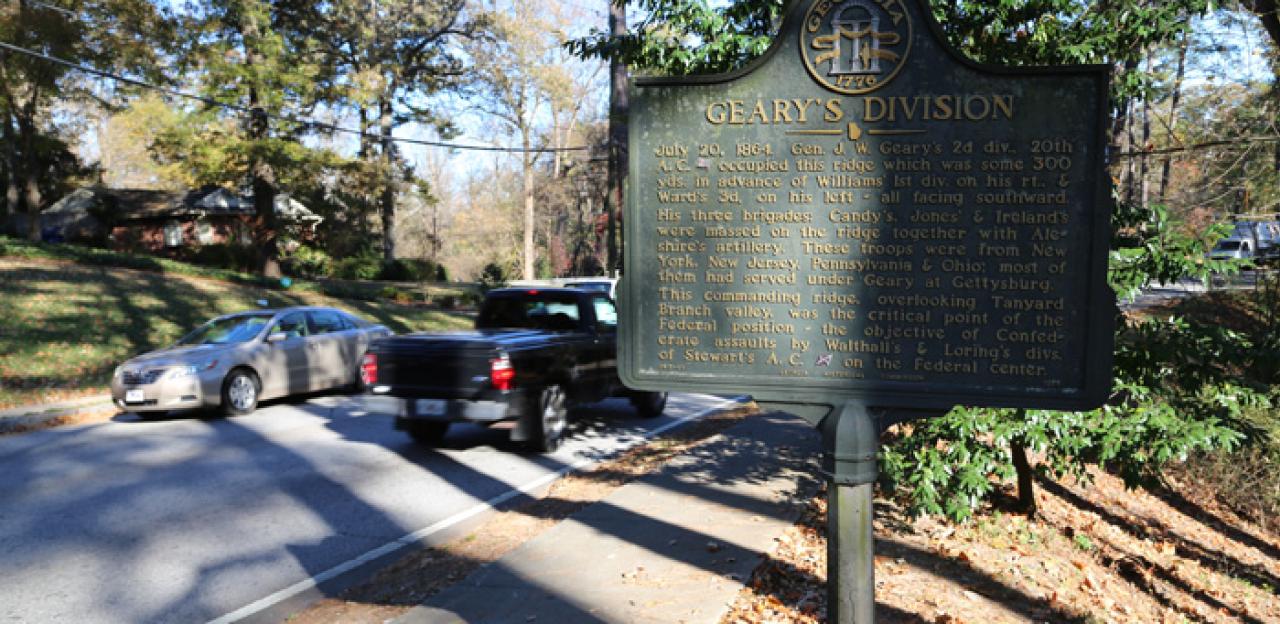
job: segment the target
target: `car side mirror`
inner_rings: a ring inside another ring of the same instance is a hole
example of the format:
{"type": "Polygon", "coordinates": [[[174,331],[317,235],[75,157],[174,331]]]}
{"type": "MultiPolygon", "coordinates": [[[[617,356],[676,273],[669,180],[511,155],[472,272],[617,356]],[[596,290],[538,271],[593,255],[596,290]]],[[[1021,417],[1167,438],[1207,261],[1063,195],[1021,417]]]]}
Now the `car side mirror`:
{"type": "Polygon", "coordinates": [[[269,343],[274,343],[281,342],[287,339],[288,334],[284,332],[273,332],[267,336],[266,341],[269,343]]]}

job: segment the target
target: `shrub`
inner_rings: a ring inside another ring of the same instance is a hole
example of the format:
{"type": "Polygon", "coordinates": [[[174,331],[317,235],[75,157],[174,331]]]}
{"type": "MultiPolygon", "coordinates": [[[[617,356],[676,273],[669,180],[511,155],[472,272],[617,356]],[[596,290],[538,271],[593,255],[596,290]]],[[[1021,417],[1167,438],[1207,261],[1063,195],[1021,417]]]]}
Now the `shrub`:
{"type": "Polygon", "coordinates": [[[476,307],[483,301],[483,293],[478,290],[467,289],[469,290],[464,291],[460,297],[460,302],[465,305],[471,307],[476,307]]]}
{"type": "Polygon", "coordinates": [[[1190,457],[1186,463],[1175,465],[1168,475],[1180,483],[1178,490],[1194,500],[1216,499],[1237,513],[1260,525],[1266,531],[1273,532],[1280,527],[1280,467],[1280,442],[1271,445],[1264,441],[1251,444],[1229,453],[1198,453],[1190,457]]]}
{"type": "Polygon", "coordinates": [[[383,264],[376,278],[376,279],[386,281],[417,281],[415,268],[409,265],[408,260],[398,259],[383,264]]]}
{"type": "Polygon", "coordinates": [[[413,302],[413,296],[412,294],[394,286],[389,285],[381,288],[378,293],[378,297],[384,299],[406,304],[413,302]]]}
{"type": "Polygon", "coordinates": [[[355,280],[376,280],[382,271],[382,263],[380,258],[365,255],[349,257],[338,261],[333,265],[332,276],[342,279],[355,280]]]}
{"type": "Polygon", "coordinates": [[[210,267],[248,272],[254,270],[258,259],[257,250],[251,247],[218,243],[218,244],[203,245],[183,252],[184,259],[194,264],[210,267]]]}
{"type": "Polygon", "coordinates": [[[478,286],[482,294],[494,289],[506,287],[508,280],[505,269],[500,265],[493,262],[486,264],[478,281],[478,286]]]}
{"type": "Polygon", "coordinates": [[[392,262],[384,264],[378,278],[385,281],[427,281],[438,280],[444,269],[431,260],[414,258],[405,259],[397,259],[392,262]]]}
{"type": "Polygon", "coordinates": [[[300,246],[296,249],[282,258],[282,267],[286,273],[295,276],[311,279],[328,276],[333,270],[333,263],[328,254],[321,250],[306,246],[300,246]]]}

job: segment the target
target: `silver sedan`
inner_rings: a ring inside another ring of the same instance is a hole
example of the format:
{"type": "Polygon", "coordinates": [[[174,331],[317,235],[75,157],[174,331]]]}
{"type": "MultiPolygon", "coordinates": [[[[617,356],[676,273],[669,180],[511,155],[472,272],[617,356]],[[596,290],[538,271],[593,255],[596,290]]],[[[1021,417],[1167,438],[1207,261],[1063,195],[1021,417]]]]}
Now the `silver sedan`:
{"type": "Polygon", "coordinates": [[[113,401],[122,409],[145,415],[185,409],[212,408],[229,415],[250,414],[262,400],[347,386],[359,387],[361,361],[371,340],[393,334],[385,326],[371,323],[341,310],[317,307],[295,307],[245,312],[214,318],[168,348],[138,356],[116,367],[111,383],[113,401]]]}

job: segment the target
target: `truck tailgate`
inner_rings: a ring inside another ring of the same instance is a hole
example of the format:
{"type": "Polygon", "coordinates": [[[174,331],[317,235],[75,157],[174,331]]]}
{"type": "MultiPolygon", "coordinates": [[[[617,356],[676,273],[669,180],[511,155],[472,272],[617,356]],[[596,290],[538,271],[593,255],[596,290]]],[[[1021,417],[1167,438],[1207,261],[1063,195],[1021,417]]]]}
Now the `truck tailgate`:
{"type": "Polygon", "coordinates": [[[380,340],[370,349],[378,358],[378,386],[390,386],[392,394],[400,396],[417,396],[456,399],[473,399],[490,389],[490,361],[500,353],[498,347],[494,342],[480,338],[470,333],[433,335],[401,336],[380,340]]]}

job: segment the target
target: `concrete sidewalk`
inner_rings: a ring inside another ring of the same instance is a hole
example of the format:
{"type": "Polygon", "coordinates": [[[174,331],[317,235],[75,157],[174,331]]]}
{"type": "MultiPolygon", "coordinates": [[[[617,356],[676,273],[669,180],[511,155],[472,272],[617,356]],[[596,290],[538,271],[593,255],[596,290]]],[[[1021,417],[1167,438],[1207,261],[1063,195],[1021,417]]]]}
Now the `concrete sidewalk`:
{"type": "Polygon", "coordinates": [[[108,409],[115,409],[110,396],[105,394],[78,399],[46,404],[22,406],[0,410],[0,434],[31,428],[38,428],[56,420],[83,413],[96,412],[108,409]]]}
{"type": "Polygon", "coordinates": [[[796,498],[812,492],[817,483],[820,435],[805,422],[788,414],[755,415],[667,466],[660,472],[630,483],[453,586],[396,620],[402,624],[487,623],[714,623],[718,621],[777,538],[794,523],[799,511],[796,498]]]}

